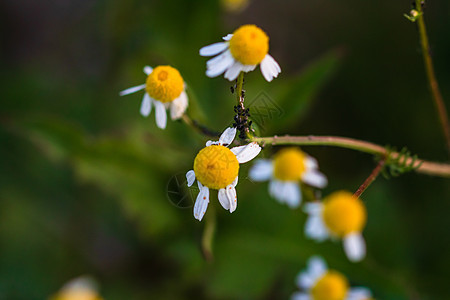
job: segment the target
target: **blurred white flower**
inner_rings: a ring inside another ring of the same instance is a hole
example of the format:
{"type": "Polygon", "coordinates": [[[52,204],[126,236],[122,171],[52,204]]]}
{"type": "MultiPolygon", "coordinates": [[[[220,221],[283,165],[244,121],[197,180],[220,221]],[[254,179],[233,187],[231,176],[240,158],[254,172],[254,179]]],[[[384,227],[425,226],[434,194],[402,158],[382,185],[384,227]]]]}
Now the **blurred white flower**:
{"type": "Polygon", "coordinates": [[[320,256],[312,256],[307,263],[307,269],[300,272],[296,279],[297,286],[303,291],[292,294],[291,300],[369,300],[372,296],[369,289],[361,287],[351,288],[346,277],[337,271],[332,270],[328,270],[325,262],[320,256]]]}
{"type": "Polygon", "coordinates": [[[325,187],[327,183],[326,177],[318,171],[317,161],[297,148],[293,147],[291,148],[285,148],[276,153],[272,160],[266,159],[261,159],[257,160],[250,170],[249,175],[250,179],[254,181],[265,181],[270,180],[269,187],[269,194],[282,203],[286,203],[290,208],[295,208],[300,205],[302,196],[299,184],[300,181],[309,185],[319,188],[325,187]]]}
{"type": "Polygon", "coordinates": [[[361,260],[365,257],[366,251],[365,241],[362,235],[362,231],[366,223],[367,217],[366,209],[364,204],[359,198],[354,197],[352,193],[345,191],[338,191],[324,198],[322,202],[309,203],[305,204],[304,209],[309,216],[305,225],[305,235],[318,241],[323,241],[329,238],[338,238],[343,239],[344,249],[347,256],[351,261],[356,262],[361,260]]]}
{"type": "Polygon", "coordinates": [[[58,293],[49,298],[52,300],[103,300],[98,293],[96,284],[92,278],[86,276],[82,276],[71,280],[62,287],[58,293]]]}

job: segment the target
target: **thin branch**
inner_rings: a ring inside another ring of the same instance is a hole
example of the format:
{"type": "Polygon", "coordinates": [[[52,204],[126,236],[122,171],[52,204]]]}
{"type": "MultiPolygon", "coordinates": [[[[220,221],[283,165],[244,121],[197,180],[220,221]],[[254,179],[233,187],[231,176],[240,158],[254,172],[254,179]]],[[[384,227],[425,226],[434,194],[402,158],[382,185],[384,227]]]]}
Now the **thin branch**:
{"type": "Polygon", "coordinates": [[[371,184],[377,177],[382,170],[386,161],[385,159],[381,159],[378,163],[377,165],[371,173],[361,185],[358,189],[354,194],[355,197],[360,197],[362,194],[371,184]]]}
{"type": "Polygon", "coordinates": [[[433,63],[431,55],[431,50],[429,44],[423,13],[422,2],[421,0],[415,0],[415,8],[418,13],[417,18],[417,22],[419,31],[424,63],[430,87],[435,105],[437,110],[444,135],[449,153],[450,155],[450,130],[447,112],[439,87],[435,74],[433,63]]]}
{"type": "MultiPolygon", "coordinates": [[[[330,136],[283,136],[281,137],[276,136],[272,137],[254,137],[250,139],[260,144],[283,145],[315,145],[332,146],[356,150],[374,155],[386,156],[389,155],[394,159],[399,156],[399,152],[388,152],[387,149],[379,145],[350,138],[330,136]]],[[[433,162],[417,159],[414,165],[419,166],[415,170],[416,172],[430,175],[450,178],[450,164],[433,162]]],[[[413,158],[409,157],[405,163],[410,164],[413,162],[413,158]]]]}
{"type": "Polygon", "coordinates": [[[186,124],[194,129],[201,134],[211,137],[219,137],[221,133],[212,130],[203,125],[199,124],[196,120],[191,119],[187,114],[183,114],[181,118],[184,122],[186,124]]]}

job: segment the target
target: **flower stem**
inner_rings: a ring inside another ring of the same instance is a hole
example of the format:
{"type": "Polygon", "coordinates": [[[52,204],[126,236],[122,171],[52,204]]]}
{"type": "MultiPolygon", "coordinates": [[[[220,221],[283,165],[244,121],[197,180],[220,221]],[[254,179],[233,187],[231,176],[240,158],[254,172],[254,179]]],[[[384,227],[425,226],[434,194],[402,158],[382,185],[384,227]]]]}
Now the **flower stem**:
{"type": "MultiPolygon", "coordinates": [[[[394,159],[399,156],[399,152],[390,152],[385,148],[379,145],[350,138],[330,136],[283,136],[281,137],[276,136],[272,137],[254,137],[249,139],[260,144],[283,145],[313,145],[332,146],[356,150],[374,155],[387,156],[394,159]]],[[[433,162],[417,159],[414,164],[419,167],[414,169],[416,172],[430,175],[450,178],[450,164],[433,162]]],[[[406,165],[413,163],[413,158],[409,157],[406,161],[406,165]]]]}
{"type": "Polygon", "coordinates": [[[363,183],[354,194],[355,197],[360,197],[362,194],[371,184],[377,177],[383,168],[384,165],[386,161],[386,159],[384,158],[380,160],[377,165],[366,180],[363,183]]]}
{"type": "Polygon", "coordinates": [[[205,225],[201,242],[203,255],[206,261],[211,262],[213,261],[213,252],[212,247],[213,241],[216,225],[216,213],[214,205],[211,205],[213,203],[211,203],[207,212],[205,218],[205,225]]]}
{"type": "Polygon", "coordinates": [[[186,124],[191,127],[197,131],[201,134],[211,137],[219,137],[220,135],[220,133],[212,130],[203,125],[199,124],[196,120],[191,119],[187,114],[183,114],[181,118],[184,122],[186,124]]]}
{"type": "Polygon", "coordinates": [[[415,4],[418,14],[417,21],[424,62],[425,68],[433,98],[439,117],[449,153],[450,155],[450,130],[448,118],[446,108],[439,87],[435,74],[433,63],[431,55],[431,50],[429,45],[423,13],[422,0],[415,0],[415,4]]]}

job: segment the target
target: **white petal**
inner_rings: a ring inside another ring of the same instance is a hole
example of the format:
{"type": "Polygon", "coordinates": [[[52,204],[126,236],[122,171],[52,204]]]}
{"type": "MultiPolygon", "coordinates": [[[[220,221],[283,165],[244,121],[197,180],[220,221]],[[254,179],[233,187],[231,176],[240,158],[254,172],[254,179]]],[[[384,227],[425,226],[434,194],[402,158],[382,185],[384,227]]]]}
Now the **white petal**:
{"type": "Polygon", "coordinates": [[[95,292],[97,289],[97,285],[96,283],[91,277],[87,276],[81,276],[76,278],[75,278],[66,283],[62,286],[61,291],[68,293],[78,294],[80,292],[86,291],[95,292]]]}
{"type": "Polygon", "coordinates": [[[307,156],[305,164],[307,169],[316,169],[318,168],[318,164],[316,159],[312,157],[308,156],[307,156]]]}
{"type": "Polygon", "coordinates": [[[226,195],[228,200],[230,204],[229,210],[230,212],[231,213],[235,211],[237,206],[237,194],[235,188],[232,184],[231,184],[226,187],[226,195]]]}
{"type": "Polygon", "coordinates": [[[361,261],[365,256],[366,252],[366,248],[364,239],[361,234],[362,233],[356,232],[358,233],[352,233],[344,237],[343,244],[344,242],[344,249],[347,256],[350,261],[355,262],[361,261]]]}
{"type": "Polygon", "coordinates": [[[234,181],[233,181],[231,185],[234,187],[236,187],[236,186],[238,182],[238,176],[237,176],[234,181]]]}
{"type": "Polygon", "coordinates": [[[364,287],[356,287],[350,289],[347,295],[346,300],[367,300],[372,298],[372,294],[370,290],[364,287]]]}
{"type": "Polygon", "coordinates": [[[222,64],[224,60],[229,60],[230,57],[233,62],[230,65],[233,63],[234,63],[234,59],[232,56],[231,52],[229,50],[224,52],[223,53],[208,60],[206,63],[208,69],[216,65],[222,64]]]}
{"type": "Polygon", "coordinates": [[[197,180],[197,184],[200,191],[203,187],[203,186],[200,181],[197,180]]]}
{"type": "Polygon", "coordinates": [[[301,201],[301,195],[299,186],[297,182],[281,181],[274,179],[269,183],[269,191],[271,195],[282,203],[286,203],[292,209],[296,208],[300,205],[301,201]]]}
{"type": "Polygon", "coordinates": [[[240,62],[236,61],[235,61],[233,65],[230,67],[228,69],[225,73],[224,77],[230,81],[232,81],[236,79],[240,73],[242,70],[243,72],[244,67],[240,62]]]}
{"type": "Polygon", "coordinates": [[[145,117],[146,117],[150,114],[152,106],[152,100],[148,94],[146,93],[145,93],[141,104],[140,111],[141,115],[145,117]]]}
{"type": "Polygon", "coordinates": [[[185,91],[182,91],[182,92],[179,97],[173,100],[170,104],[170,108],[171,120],[175,120],[179,119],[183,115],[187,108],[188,104],[188,99],[187,95],[185,91]]]}
{"type": "Polygon", "coordinates": [[[327,228],[323,221],[322,216],[320,215],[310,215],[307,219],[305,225],[305,235],[309,238],[313,239],[319,242],[321,242],[325,240],[330,236],[327,228]]]}
{"type": "Polygon", "coordinates": [[[129,94],[134,93],[143,89],[146,87],[146,84],[142,84],[142,85],[132,87],[124,90],[119,93],[120,96],[128,95],[129,94]]]}
{"type": "Polygon", "coordinates": [[[306,171],[302,176],[302,181],[307,184],[318,188],[324,188],[327,184],[327,178],[323,174],[316,170],[309,170],[311,171],[306,171]]]}
{"type": "Polygon", "coordinates": [[[153,70],[154,69],[149,66],[145,66],[143,70],[146,75],[150,75],[153,71],[153,70]]]}
{"type": "Polygon", "coordinates": [[[220,53],[226,49],[228,48],[228,43],[222,42],[218,42],[220,43],[215,43],[204,47],[200,49],[199,54],[202,56],[213,56],[220,53]]]}
{"type": "Polygon", "coordinates": [[[312,278],[307,270],[306,272],[302,272],[299,274],[298,275],[296,279],[297,286],[303,289],[307,290],[311,288],[315,283],[315,281],[313,277],[312,278]]]}
{"type": "Polygon", "coordinates": [[[262,73],[265,79],[269,82],[273,80],[273,78],[276,78],[281,71],[281,69],[276,61],[268,54],[267,54],[265,58],[261,61],[260,68],[262,73]]]}
{"type": "Polygon", "coordinates": [[[219,139],[219,145],[228,145],[232,143],[235,137],[236,133],[236,128],[228,127],[230,128],[225,129],[225,130],[221,135],[219,139]]]}
{"type": "Polygon", "coordinates": [[[252,142],[247,145],[232,148],[231,151],[235,154],[237,159],[239,163],[244,163],[249,161],[256,157],[260,152],[261,148],[256,142],[252,142]]]}
{"type": "Polygon", "coordinates": [[[209,201],[209,191],[208,187],[202,186],[196,200],[194,207],[194,216],[197,220],[201,221],[207,209],[207,208],[209,201]]]}
{"type": "Polygon", "coordinates": [[[297,292],[295,293],[291,296],[290,300],[312,300],[312,299],[308,294],[301,292],[297,292]]]}
{"type": "Polygon", "coordinates": [[[308,272],[311,278],[315,281],[317,280],[325,274],[327,270],[327,266],[326,263],[322,257],[318,256],[314,256],[309,259],[308,264],[308,272]]]}
{"type": "Polygon", "coordinates": [[[196,176],[195,177],[195,172],[192,170],[191,170],[186,173],[187,185],[188,187],[192,186],[193,182],[194,183],[196,176]]]}
{"type": "Polygon", "coordinates": [[[273,164],[271,160],[265,159],[258,159],[251,168],[249,172],[249,176],[251,180],[256,181],[264,181],[268,180],[272,177],[273,169],[273,164]]]}
{"type": "Polygon", "coordinates": [[[226,193],[226,189],[224,188],[220,189],[219,188],[218,195],[218,199],[220,203],[225,210],[229,210],[230,208],[230,202],[228,200],[226,193]]]}
{"type": "Polygon", "coordinates": [[[207,68],[206,75],[211,78],[216,77],[223,73],[224,72],[234,64],[234,59],[232,56],[230,51],[225,51],[225,52],[207,62],[207,68]]]}
{"type": "Polygon", "coordinates": [[[224,39],[222,40],[228,41],[232,38],[233,34],[229,34],[227,35],[221,39],[224,39]]]}
{"type": "Polygon", "coordinates": [[[165,129],[167,121],[167,115],[166,110],[164,104],[159,101],[155,100],[154,102],[155,108],[155,116],[157,127],[162,128],[160,129],[165,129]]]}
{"type": "Polygon", "coordinates": [[[256,67],[258,65],[243,65],[242,67],[242,71],[244,72],[248,72],[253,71],[256,67]]]}
{"type": "Polygon", "coordinates": [[[308,202],[310,203],[306,203],[303,207],[303,211],[308,214],[318,216],[320,216],[322,212],[323,208],[323,204],[319,202],[308,202]]]}

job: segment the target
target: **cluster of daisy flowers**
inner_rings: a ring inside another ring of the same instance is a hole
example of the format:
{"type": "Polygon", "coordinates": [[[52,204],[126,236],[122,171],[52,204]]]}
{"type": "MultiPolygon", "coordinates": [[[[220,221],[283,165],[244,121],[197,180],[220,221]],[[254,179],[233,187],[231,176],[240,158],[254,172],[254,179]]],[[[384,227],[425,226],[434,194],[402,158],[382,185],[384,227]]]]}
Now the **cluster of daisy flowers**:
{"type": "MultiPolygon", "coordinates": [[[[237,209],[237,187],[240,164],[248,162],[256,157],[262,149],[256,142],[232,147],[236,134],[236,128],[227,128],[217,141],[208,141],[205,147],[198,152],[193,163],[193,169],[186,173],[187,184],[190,188],[196,180],[199,190],[193,209],[194,218],[201,221],[206,213],[209,203],[211,190],[217,190],[217,197],[222,207],[232,213],[237,209]]],[[[366,223],[367,215],[363,201],[346,191],[339,191],[331,194],[320,201],[308,202],[302,207],[308,216],[304,230],[307,237],[319,242],[327,240],[342,240],[345,253],[350,261],[357,262],[365,257],[366,249],[362,231],[366,223]]],[[[280,74],[281,68],[269,53],[269,39],[266,33],[255,25],[243,25],[232,33],[225,36],[222,41],[201,48],[199,52],[201,56],[213,57],[206,62],[206,75],[212,78],[223,74],[228,81],[235,81],[240,74],[252,71],[259,65],[263,76],[269,83],[280,74]]],[[[306,186],[318,189],[324,188],[328,184],[326,176],[319,171],[317,160],[302,151],[297,147],[290,147],[279,150],[271,159],[258,159],[249,171],[249,177],[253,182],[269,181],[269,195],[292,209],[300,207],[302,200],[302,188],[306,186]]],[[[175,120],[182,118],[188,106],[188,99],[185,82],[178,70],[170,66],[158,66],[154,68],[147,66],[143,70],[147,76],[146,83],[123,90],[119,95],[126,95],[145,90],[140,109],[142,116],[147,117],[155,106],[156,126],[164,130],[167,124],[167,114],[166,110],[170,110],[170,119],[175,120]]],[[[299,275],[298,285],[303,291],[294,295],[292,299],[339,300],[361,300],[370,298],[370,291],[358,289],[350,289],[347,281],[343,275],[334,271],[328,271],[323,260],[316,257],[309,261],[309,269],[299,275]]]]}

